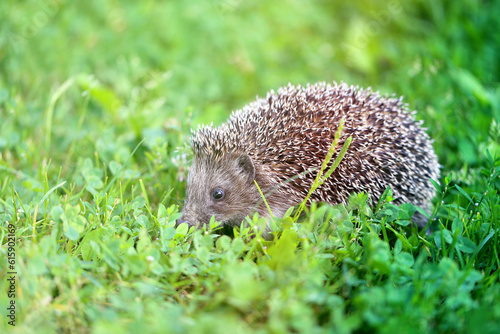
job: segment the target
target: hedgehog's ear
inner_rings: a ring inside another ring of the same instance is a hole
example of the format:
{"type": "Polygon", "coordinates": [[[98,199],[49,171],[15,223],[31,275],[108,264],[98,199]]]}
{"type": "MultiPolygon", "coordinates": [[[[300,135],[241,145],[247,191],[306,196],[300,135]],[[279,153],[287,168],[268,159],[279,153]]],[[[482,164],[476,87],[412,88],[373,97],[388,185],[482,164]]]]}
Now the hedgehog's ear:
{"type": "Polygon", "coordinates": [[[255,170],[254,165],[249,155],[245,154],[242,154],[237,157],[237,162],[239,170],[240,168],[241,173],[248,177],[248,181],[249,183],[253,182],[255,178],[255,170]]]}

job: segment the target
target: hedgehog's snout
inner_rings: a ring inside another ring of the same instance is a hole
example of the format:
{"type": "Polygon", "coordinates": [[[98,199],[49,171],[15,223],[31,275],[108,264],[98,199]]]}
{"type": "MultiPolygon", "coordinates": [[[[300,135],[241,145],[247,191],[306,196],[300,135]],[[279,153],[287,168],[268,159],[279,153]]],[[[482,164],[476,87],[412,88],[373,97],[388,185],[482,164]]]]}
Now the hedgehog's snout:
{"type": "Polygon", "coordinates": [[[195,212],[191,206],[186,200],[181,211],[181,217],[176,220],[175,228],[181,224],[185,223],[189,226],[194,226],[199,219],[195,213],[195,212]]]}
{"type": "Polygon", "coordinates": [[[210,220],[203,215],[199,215],[199,208],[193,205],[191,201],[186,200],[183,207],[181,211],[181,217],[176,220],[175,228],[184,223],[185,223],[189,226],[195,226],[199,224],[203,225],[204,222],[210,220]]]}

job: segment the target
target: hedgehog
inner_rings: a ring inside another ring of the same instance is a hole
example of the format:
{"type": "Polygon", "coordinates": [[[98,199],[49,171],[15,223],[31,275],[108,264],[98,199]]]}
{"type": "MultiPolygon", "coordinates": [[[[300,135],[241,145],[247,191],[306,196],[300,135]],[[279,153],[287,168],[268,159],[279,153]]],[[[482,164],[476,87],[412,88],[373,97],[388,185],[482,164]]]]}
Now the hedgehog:
{"type": "MultiPolygon", "coordinates": [[[[311,196],[309,201],[325,202],[331,204],[346,204],[350,194],[364,192],[368,194],[370,204],[375,204],[388,186],[392,188],[394,204],[410,203],[429,212],[434,191],[431,179],[437,180],[439,176],[439,164],[430,139],[422,126],[422,122],[415,119],[415,111],[410,112],[407,105],[394,96],[383,96],[371,90],[340,83],[328,84],[323,82],[304,86],[288,86],[269,92],[265,98],[261,98],[232,113],[227,122],[218,127],[211,126],[201,126],[192,134],[191,145],[193,152],[192,164],[188,175],[186,195],[181,215],[176,224],[186,223],[190,226],[201,226],[208,223],[212,217],[228,229],[240,225],[244,218],[257,212],[262,217],[282,217],[289,208],[302,202],[308,193],[321,165],[325,158],[341,121],[345,122],[332,162],[348,138],[352,137],[351,144],[337,168],[311,196]],[[270,209],[265,204],[255,182],[259,186],[270,209]]],[[[417,226],[422,227],[428,222],[425,216],[417,212],[412,219],[417,226]]]]}

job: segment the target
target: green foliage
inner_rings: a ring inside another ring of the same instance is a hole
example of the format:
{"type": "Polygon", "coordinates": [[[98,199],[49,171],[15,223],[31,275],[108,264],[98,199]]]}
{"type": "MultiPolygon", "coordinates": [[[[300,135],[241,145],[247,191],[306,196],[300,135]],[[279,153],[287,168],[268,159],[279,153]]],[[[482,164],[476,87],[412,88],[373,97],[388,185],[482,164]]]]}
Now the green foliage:
{"type": "Polygon", "coordinates": [[[0,332],[25,333],[288,333],[356,332],[425,333],[498,333],[500,329],[500,85],[500,35],[495,27],[499,26],[500,8],[497,1],[368,1],[340,2],[291,0],[284,2],[223,0],[219,1],[72,1],[0,0],[0,249],[4,259],[0,267],[0,332]],[[222,123],[234,109],[286,83],[303,83],[338,80],[402,95],[430,133],[443,168],[441,180],[434,180],[437,194],[428,229],[417,232],[410,218],[419,209],[410,204],[394,206],[389,188],[376,207],[368,207],[366,194],[353,194],[347,206],[312,205],[298,221],[293,219],[293,211],[268,223],[276,239],[267,242],[254,232],[267,221],[255,215],[233,230],[234,238],[219,234],[217,221],[199,230],[175,224],[183,200],[190,153],[188,146],[189,130],[201,123],[222,123]],[[9,326],[5,311],[8,304],[8,222],[15,225],[16,327],[9,326]]]}

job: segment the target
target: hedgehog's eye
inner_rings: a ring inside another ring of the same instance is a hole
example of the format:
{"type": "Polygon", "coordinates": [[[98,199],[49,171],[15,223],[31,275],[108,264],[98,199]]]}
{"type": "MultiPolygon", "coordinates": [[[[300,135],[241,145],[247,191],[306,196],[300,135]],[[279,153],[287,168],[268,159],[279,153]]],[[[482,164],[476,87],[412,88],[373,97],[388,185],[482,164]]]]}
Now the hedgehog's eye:
{"type": "Polygon", "coordinates": [[[225,195],[224,190],[220,189],[221,188],[217,188],[212,191],[212,198],[215,200],[221,200],[223,199],[225,195]]]}

